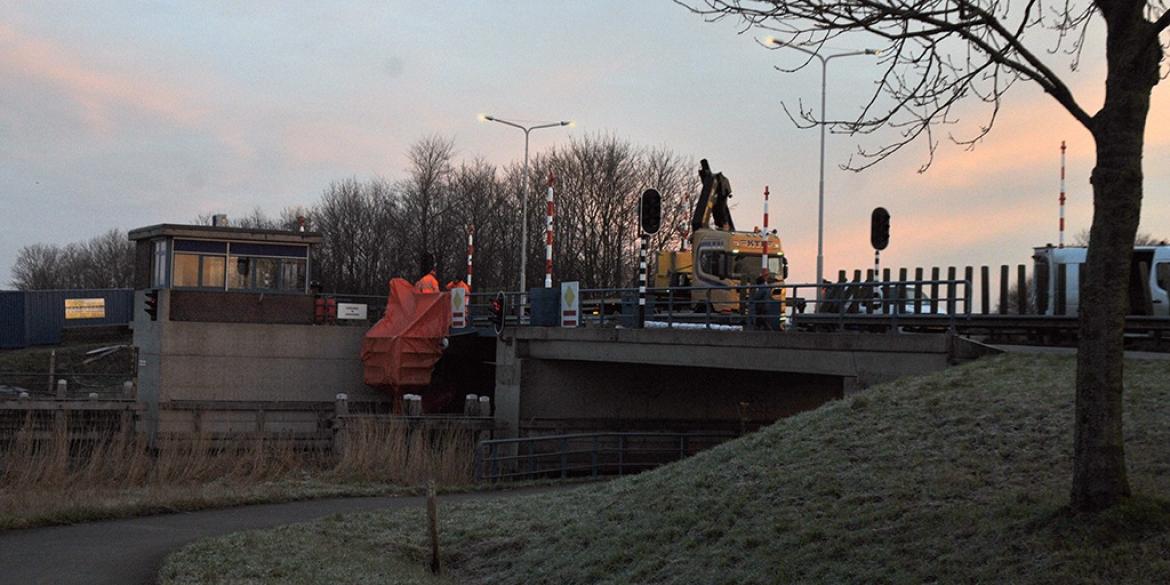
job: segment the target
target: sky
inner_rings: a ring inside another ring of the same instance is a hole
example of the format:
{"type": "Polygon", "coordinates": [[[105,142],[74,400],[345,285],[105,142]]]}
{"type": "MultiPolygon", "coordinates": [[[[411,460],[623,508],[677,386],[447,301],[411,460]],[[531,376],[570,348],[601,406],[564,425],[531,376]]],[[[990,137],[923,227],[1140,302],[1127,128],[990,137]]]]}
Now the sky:
{"type": "MultiPolygon", "coordinates": [[[[160,223],[188,223],[202,213],[245,215],[258,206],[273,215],[286,206],[314,204],[330,182],[350,177],[402,179],[410,144],[432,133],[455,139],[458,159],[481,158],[500,165],[523,159],[523,135],[517,130],[476,120],[480,112],[515,120],[574,120],[577,126],[534,131],[531,148],[534,153],[587,134],[602,133],[704,159],[731,180],[737,226],[759,225],[764,185],[771,189],[770,225],[779,228],[795,281],[813,281],[816,260],[819,132],[795,127],[781,109],[820,100],[820,68],[787,73],[774,69],[801,64],[800,54],[761,48],[762,31],[741,31],[732,21],[710,23],[667,0],[648,1],[326,2],[32,2],[0,0],[0,286],[7,286],[12,263],[22,245],[81,241],[116,227],[125,230],[160,223]]],[[[891,213],[891,243],[883,255],[884,266],[1029,264],[1032,247],[1057,241],[1060,141],[1067,141],[1068,239],[1091,224],[1092,141],[1088,133],[1032,83],[1020,83],[1009,92],[995,130],[971,152],[943,141],[928,172],[918,173],[928,154],[921,142],[861,174],[838,169],[859,144],[849,135],[828,136],[825,197],[825,273],[872,265],[868,236],[870,211],[881,205],[891,213]]],[[[1155,89],[1146,140],[1142,231],[1170,239],[1170,97],[1164,83],[1155,89]]],[[[871,56],[834,60],[828,70],[828,117],[841,118],[860,111],[879,69],[871,56]]],[[[1103,94],[1102,35],[1097,31],[1076,74],[1061,60],[1052,61],[1088,112],[1096,111],[1103,94]]],[[[973,115],[951,130],[969,136],[982,119],[973,115]]],[[[840,40],[833,50],[859,49],[840,40]]]]}

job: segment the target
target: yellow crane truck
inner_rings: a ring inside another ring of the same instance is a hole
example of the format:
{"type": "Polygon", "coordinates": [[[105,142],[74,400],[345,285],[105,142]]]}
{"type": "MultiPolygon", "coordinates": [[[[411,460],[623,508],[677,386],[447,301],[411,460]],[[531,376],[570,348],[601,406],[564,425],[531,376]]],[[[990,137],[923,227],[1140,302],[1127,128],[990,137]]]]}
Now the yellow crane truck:
{"type": "MultiPolygon", "coordinates": [[[[691,221],[690,250],[662,251],[658,254],[653,284],[654,288],[693,287],[688,291],[681,291],[668,300],[678,307],[689,305],[700,311],[705,310],[709,301],[711,310],[722,312],[740,312],[743,291],[729,290],[721,287],[755,285],[763,270],[763,256],[766,243],[768,256],[767,279],[768,284],[783,284],[788,272],[787,260],[784,256],[780,239],[774,230],[768,233],[736,231],[727,203],[732,194],[729,182],[722,173],[711,173],[708,161],[703,159],[699,173],[702,187],[691,221]]],[[[775,288],[771,297],[780,302],[782,315],[785,292],[783,288],[775,288]]]]}

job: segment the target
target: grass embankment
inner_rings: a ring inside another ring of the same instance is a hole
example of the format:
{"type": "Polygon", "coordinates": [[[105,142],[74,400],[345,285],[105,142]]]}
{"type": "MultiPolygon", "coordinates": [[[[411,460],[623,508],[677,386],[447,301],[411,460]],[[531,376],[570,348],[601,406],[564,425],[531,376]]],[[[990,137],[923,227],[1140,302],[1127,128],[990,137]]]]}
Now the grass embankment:
{"type": "Polygon", "coordinates": [[[411,430],[402,425],[363,421],[346,430],[346,447],[341,455],[297,448],[286,441],[244,440],[225,442],[203,437],[169,443],[150,451],[140,438],[128,439],[98,430],[79,434],[58,433],[47,440],[26,428],[0,448],[0,529],[17,528],[250,504],[283,502],[322,497],[414,494],[425,480],[433,477],[446,490],[466,489],[472,482],[474,435],[460,430],[432,431],[411,430]]]}
{"type": "MultiPolygon", "coordinates": [[[[1128,362],[1126,368],[1126,433],[1130,478],[1139,499],[1096,517],[1072,517],[1064,512],[1071,474],[1074,360],[1055,356],[1000,356],[928,376],[888,384],[783,421],[754,434],[652,472],[570,492],[444,507],[440,510],[443,556],[454,580],[467,583],[1170,583],[1170,508],[1159,499],[1170,491],[1170,362],[1128,362]]],[[[337,583],[430,582],[418,572],[428,551],[423,510],[365,513],[198,542],[168,558],[161,579],[167,585],[250,583],[337,583]]]]}

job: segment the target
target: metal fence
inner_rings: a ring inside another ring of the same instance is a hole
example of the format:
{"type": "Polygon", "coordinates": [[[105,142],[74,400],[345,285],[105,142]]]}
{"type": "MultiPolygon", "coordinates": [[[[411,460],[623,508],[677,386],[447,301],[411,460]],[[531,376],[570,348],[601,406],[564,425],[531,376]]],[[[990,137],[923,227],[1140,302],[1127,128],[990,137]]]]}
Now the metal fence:
{"type": "Polygon", "coordinates": [[[605,432],[577,434],[553,435],[480,441],[475,452],[475,477],[477,481],[495,481],[529,479],[548,477],[597,477],[603,475],[621,475],[638,472],[681,459],[737,436],[733,433],[703,432],[678,433],[660,432],[605,432]]]}

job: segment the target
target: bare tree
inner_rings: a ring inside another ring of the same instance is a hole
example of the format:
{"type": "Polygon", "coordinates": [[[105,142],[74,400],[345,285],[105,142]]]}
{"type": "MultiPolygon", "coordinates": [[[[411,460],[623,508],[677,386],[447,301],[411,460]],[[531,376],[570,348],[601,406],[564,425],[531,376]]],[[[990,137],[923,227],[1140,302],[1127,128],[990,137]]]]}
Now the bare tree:
{"type": "MultiPolygon", "coordinates": [[[[453,168],[454,145],[452,140],[435,135],[421,139],[412,145],[408,152],[410,163],[409,178],[401,184],[401,201],[407,222],[404,226],[409,238],[407,248],[411,254],[420,260],[426,255],[438,260],[448,258],[457,238],[453,233],[459,229],[452,220],[457,219],[447,212],[452,208],[451,183],[453,168]]],[[[413,278],[417,278],[424,267],[420,265],[417,271],[410,273],[413,278]]],[[[438,266],[441,275],[451,267],[438,266]]]]}
{"type": "Polygon", "coordinates": [[[1108,508],[1131,494],[1125,463],[1122,424],[1123,327],[1127,306],[1125,289],[1112,283],[1128,282],[1131,255],[1141,209],[1143,139],[1153,87],[1159,82],[1170,12],[1164,0],[1102,0],[1047,3],[1037,0],[1013,4],[1005,0],[703,0],[703,4],[686,7],[709,18],[738,17],[746,28],[768,29],[777,35],[777,43],[820,53],[826,44],[846,34],[861,33],[884,40],[883,73],[870,100],[857,119],[842,121],[822,120],[840,130],[865,134],[883,127],[894,127],[897,135],[877,149],[861,151],[862,159],[852,168],[865,168],[923,136],[932,154],[938,143],[936,129],[954,121],[956,105],[966,97],[981,100],[989,106],[989,116],[973,134],[956,142],[972,146],[992,129],[1004,94],[1019,80],[1036,83],[1094,136],[1097,158],[1091,179],[1094,195],[1094,210],[1080,323],[1071,504],[1079,512],[1108,508]],[[1060,76],[1041,58],[1044,51],[1069,58],[1072,69],[1076,68],[1097,19],[1105,24],[1106,96],[1097,113],[1086,111],[1060,76]],[[1037,32],[1052,30],[1050,42],[1037,32]]]}
{"type": "MultiPolygon", "coordinates": [[[[1137,233],[1134,239],[1134,246],[1151,246],[1168,245],[1170,241],[1165,238],[1158,238],[1148,233],[1137,233]]],[[[1072,245],[1088,247],[1090,239],[1090,232],[1087,228],[1077,233],[1072,240],[1072,245]]]]}
{"type": "Polygon", "coordinates": [[[123,288],[132,286],[134,263],[134,245],[121,230],[113,229],[84,242],[77,242],[60,246],[52,244],[36,244],[21,248],[12,269],[12,285],[19,290],[72,289],[81,288],[123,288]]]}

